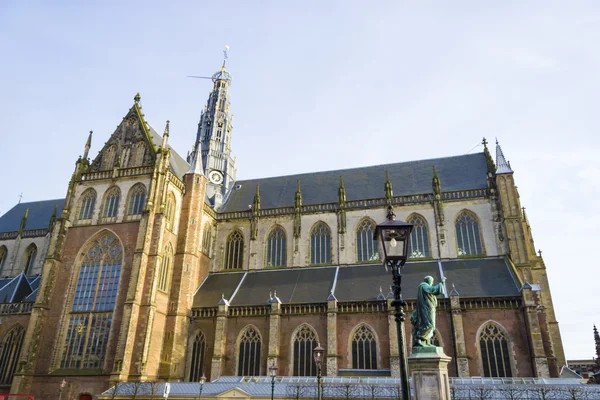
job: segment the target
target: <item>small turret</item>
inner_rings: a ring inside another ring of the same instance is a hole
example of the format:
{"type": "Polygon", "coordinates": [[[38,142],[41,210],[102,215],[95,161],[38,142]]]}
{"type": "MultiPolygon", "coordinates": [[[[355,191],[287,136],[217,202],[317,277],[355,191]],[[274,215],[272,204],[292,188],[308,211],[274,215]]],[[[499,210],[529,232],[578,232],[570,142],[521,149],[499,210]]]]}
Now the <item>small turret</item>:
{"type": "Polygon", "coordinates": [[[19,234],[21,234],[25,229],[28,217],[29,208],[26,208],[20,224],[19,230],[19,234]]]}
{"type": "Polygon", "coordinates": [[[392,185],[389,179],[389,171],[386,170],[386,181],[384,187],[386,200],[388,205],[392,205],[393,195],[392,185]]]}
{"type": "Polygon", "coordinates": [[[170,121],[168,120],[167,119],[161,146],[165,151],[167,149],[169,134],[169,127],[170,121]]]}
{"type": "Polygon", "coordinates": [[[83,160],[87,160],[90,148],[91,148],[91,144],[93,131],[90,130],[87,141],[86,142],[84,151],[83,156],[83,160]]]}
{"type": "Polygon", "coordinates": [[[500,145],[497,139],[496,140],[496,174],[512,174],[513,170],[511,169],[510,165],[506,160],[500,145]]]}

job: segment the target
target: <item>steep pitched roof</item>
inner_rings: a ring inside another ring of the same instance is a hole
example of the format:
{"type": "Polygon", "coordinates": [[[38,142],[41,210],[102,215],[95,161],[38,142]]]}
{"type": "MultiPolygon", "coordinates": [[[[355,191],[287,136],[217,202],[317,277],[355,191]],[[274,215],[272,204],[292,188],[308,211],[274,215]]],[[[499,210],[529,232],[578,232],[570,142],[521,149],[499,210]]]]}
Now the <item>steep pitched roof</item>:
{"type": "Polygon", "coordinates": [[[24,214],[26,209],[29,209],[27,220],[25,226],[25,230],[42,229],[47,228],[55,208],[57,209],[57,219],[60,215],[64,204],[64,199],[54,199],[34,202],[20,203],[16,205],[6,213],[0,217],[0,232],[11,232],[18,231],[24,214]]]}
{"type": "MultiPolygon", "coordinates": [[[[167,144],[167,148],[171,150],[170,162],[170,166],[171,172],[181,179],[182,179],[186,172],[189,172],[190,166],[184,158],[180,156],[170,144],[167,144]]],[[[155,129],[149,126],[151,137],[157,149],[162,143],[162,136],[155,129]]]]}
{"type": "Polygon", "coordinates": [[[32,290],[24,273],[22,273],[15,277],[7,284],[0,289],[0,303],[18,303],[25,299],[28,295],[32,293],[32,290]]]}
{"type": "MultiPolygon", "coordinates": [[[[324,303],[332,292],[339,301],[375,301],[381,291],[387,292],[392,281],[391,274],[379,263],[342,266],[296,268],[228,273],[211,273],[196,292],[193,307],[215,307],[223,293],[232,306],[267,304],[270,292],[276,291],[283,304],[316,303],[324,303]]],[[[415,299],[417,287],[427,275],[433,276],[437,283],[440,279],[440,273],[447,277],[449,284],[455,283],[462,297],[519,296],[518,284],[509,266],[503,257],[491,258],[436,261],[415,261],[406,263],[402,273],[404,298],[415,299]]]]}
{"type": "Polygon", "coordinates": [[[433,167],[435,166],[444,191],[451,191],[487,188],[487,165],[485,153],[476,153],[467,155],[372,166],[341,170],[327,171],[275,177],[237,181],[221,211],[226,212],[246,211],[253,200],[256,186],[260,184],[261,208],[266,209],[293,206],[297,181],[300,180],[302,196],[304,205],[311,205],[337,202],[340,177],[342,175],[346,191],[347,201],[380,198],[384,197],[384,187],[387,170],[396,196],[432,193],[432,185],[433,167]]]}

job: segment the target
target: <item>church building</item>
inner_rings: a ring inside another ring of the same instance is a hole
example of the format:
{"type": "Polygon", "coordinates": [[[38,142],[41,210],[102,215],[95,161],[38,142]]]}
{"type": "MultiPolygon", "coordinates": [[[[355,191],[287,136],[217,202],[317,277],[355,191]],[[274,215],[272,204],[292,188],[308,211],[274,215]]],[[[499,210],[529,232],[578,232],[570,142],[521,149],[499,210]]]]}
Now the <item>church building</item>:
{"type": "MultiPolygon", "coordinates": [[[[319,344],[326,349],[325,376],[399,376],[399,351],[390,290],[392,277],[379,260],[373,236],[376,224],[384,221],[390,204],[399,219],[413,224],[408,261],[403,271],[403,294],[411,313],[418,284],[429,274],[438,282],[447,277],[444,295],[440,296],[434,340],[452,359],[448,372],[454,377],[557,377],[566,361],[543,258],[535,249],[531,226],[521,205],[513,171],[497,142],[494,158],[484,138],[483,152],[357,168],[238,181],[233,148],[234,137],[229,91],[233,79],[224,64],[212,77],[213,87],[201,115],[192,152],[184,158],[169,145],[169,120],[160,134],[146,122],[138,94],[114,133],[94,133],[104,144],[95,157],[90,157],[91,131],[62,199],[20,203],[0,217],[0,393],[33,393],[36,399],[57,399],[60,386],[78,400],[98,395],[118,381],[199,381],[203,375],[210,381],[223,376],[264,376],[275,366],[281,376],[316,376],[312,350],[319,344]]],[[[411,329],[407,320],[407,346],[410,353],[411,329]]]]}

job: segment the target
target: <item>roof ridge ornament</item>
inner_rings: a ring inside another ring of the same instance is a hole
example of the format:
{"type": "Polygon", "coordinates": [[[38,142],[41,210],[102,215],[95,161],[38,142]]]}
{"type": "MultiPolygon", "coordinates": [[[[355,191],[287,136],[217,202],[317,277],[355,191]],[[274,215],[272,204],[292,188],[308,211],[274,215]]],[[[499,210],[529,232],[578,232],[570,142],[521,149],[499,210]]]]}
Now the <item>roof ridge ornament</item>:
{"type": "Polygon", "coordinates": [[[497,138],[496,139],[496,174],[510,174],[514,172],[511,168],[509,163],[506,160],[500,145],[497,138]]]}

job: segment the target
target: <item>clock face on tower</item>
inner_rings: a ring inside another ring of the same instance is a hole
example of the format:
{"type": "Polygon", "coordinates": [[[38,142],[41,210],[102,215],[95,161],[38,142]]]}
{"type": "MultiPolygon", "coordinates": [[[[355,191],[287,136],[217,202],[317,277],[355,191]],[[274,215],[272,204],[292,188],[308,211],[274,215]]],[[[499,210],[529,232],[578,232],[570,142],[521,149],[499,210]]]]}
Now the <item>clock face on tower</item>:
{"type": "Polygon", "coordinates": [[[223,175],[218,171],[211,171],[209,175],[209,178],[211,182],[215,184],[219,184],[223,182],[223,175]]]}

